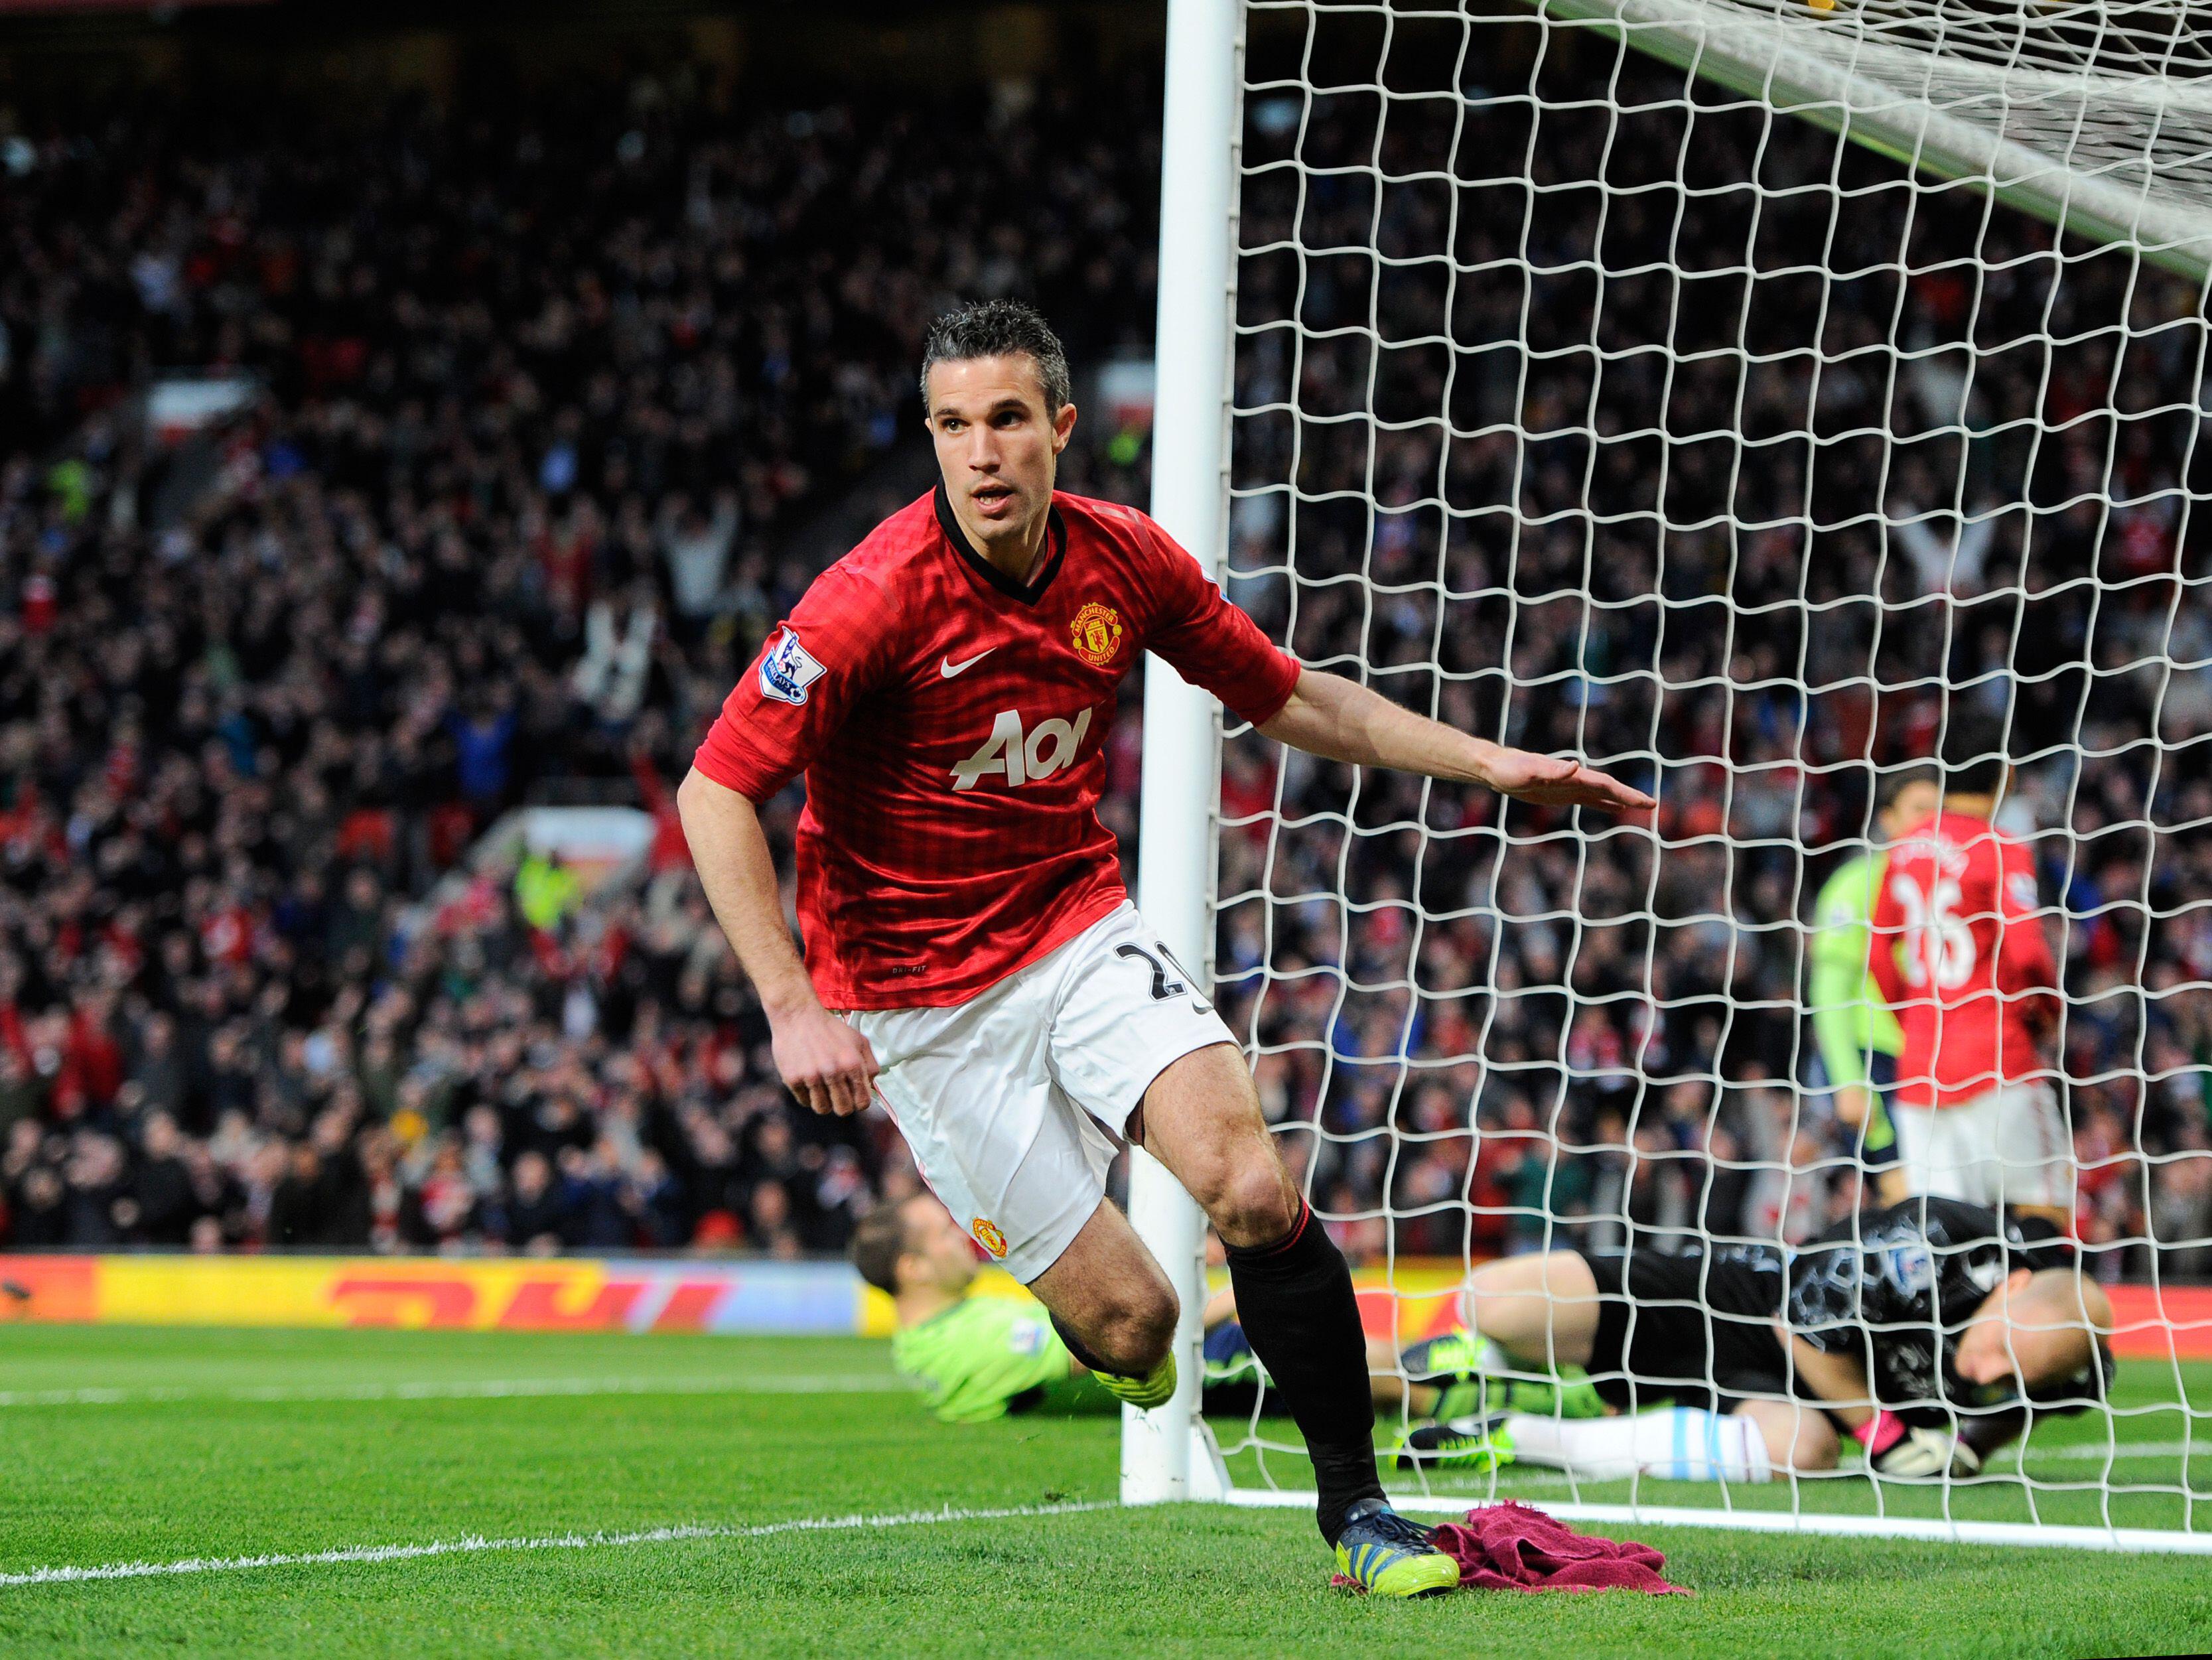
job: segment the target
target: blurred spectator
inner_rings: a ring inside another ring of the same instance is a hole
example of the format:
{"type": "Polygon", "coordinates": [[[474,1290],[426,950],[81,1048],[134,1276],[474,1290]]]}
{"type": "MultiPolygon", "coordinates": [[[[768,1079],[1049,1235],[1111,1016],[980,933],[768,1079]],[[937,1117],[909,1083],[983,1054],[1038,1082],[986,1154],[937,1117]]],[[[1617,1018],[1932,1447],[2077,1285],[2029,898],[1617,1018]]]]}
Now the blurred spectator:
{"type": "Polygon", "coordinates": [[[139,1143],[139,1157],[131,1180],[135,1232],[148,1243],[178,1248],[186,1243],[202,1208],[189,1167],[180,1155],[181,1140],[173,1116],[166,1110],[149,1110],[143,1122],[139,1143]]]}
{"type": "Polygon", "coordinates": [[[567,1209],[561,1195],[553,1187],[550,1166],[544,1154],[532,1150],[522,1154],[514,1163],[508,1196],[499,1212],[501,1225],[495,1231],[501,1242],[527,1254],[540,1255],[558,1251],[562,1243],[567,1209]]]}

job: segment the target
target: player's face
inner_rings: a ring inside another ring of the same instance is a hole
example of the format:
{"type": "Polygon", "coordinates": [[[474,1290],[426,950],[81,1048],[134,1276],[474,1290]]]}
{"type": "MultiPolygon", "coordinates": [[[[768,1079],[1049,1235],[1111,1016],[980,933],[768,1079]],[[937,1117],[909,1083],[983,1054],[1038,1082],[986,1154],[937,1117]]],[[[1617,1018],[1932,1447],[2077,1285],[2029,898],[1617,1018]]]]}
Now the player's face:
{"type": "Polygon", "coordinates": [[[924,1281],[943,1292],[956,1293],[964,1290],[975,1276],[978,1266],[968,1236],[942,1203],[925,1194],[907,1201],[907,1256],[921,1260],[924,1281]]]}
{"type": "Polygon", "coordinates": [[[1954,1369],[1965,1382],[1980,1386],[2011,1381],[2023,1388],[2031,1388],[2042,1380],[2054,1335],[2039,1329],[2039,1321],[2014,1322],[2010,1309],[2011,1296],[2027,1283],[2029,1273],[2019,1269],[1984,1300],[1961,1334],[1954,1358],[1954,1369]]]}
{"type": "Polygon", "coordinates": [[[1933,815],[1941,801],[1940,793],[1933,782],[1916,781],[1902,787],[1881,815],[1881,828],[1886,839],[1893,840],[1933,815]]]}
{"type": "Polygon", "coordinates": [[[1048,412],[1036,363],[1025,354],[939,362],[931,369],[928,422],[949,499],[963,527],[981,545],[1038,535],[1050,502],[1057,459],[1072,435],[1077,414],[1072,403],[1048,412]]]}

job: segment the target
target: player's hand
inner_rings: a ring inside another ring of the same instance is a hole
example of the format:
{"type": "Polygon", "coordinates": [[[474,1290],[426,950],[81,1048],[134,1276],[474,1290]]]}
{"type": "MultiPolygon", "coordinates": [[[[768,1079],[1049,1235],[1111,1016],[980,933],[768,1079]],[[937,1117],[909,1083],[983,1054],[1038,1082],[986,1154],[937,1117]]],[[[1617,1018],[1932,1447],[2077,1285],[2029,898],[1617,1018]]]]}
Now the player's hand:
{"type": "Polygon", "coordinates": [[[1867,1449],[1868,1465],[1877,1474],[1889,1479],[1930,1479],[1944,1475],[1966,1476],[1978,1473],[1980,1458],[1948,1431],[1906,1425],[1890,1412],[1881,1411],[1856,1434],[1867,1449]]]}
{"type": "Polygon", "coordinates": [[[868,1106],[880,1067],[866,1037],[818,1005],[772,1022],[772,1056],[786,1085],[801,1103],[817,1114],[843,1116],[859,1113],[868,1106]]]}
{"type": "Polygon", "coordinates": [[[1497,748],[1487,759],[1486,783],[1505,795],[1538,806],[1588,806],[1613,812],[1648,810],[1657,806],[1653,797],[1571,757],[1542,756],[1517,749],[1497,748]]]}
{"type": "Polygon", "coordinates": [[[1947,1431],[1914,1426],[1885,1455],[1872,1461],[1878,1474],[1893,1479],[1931,1479],[1948,1474],[1956,1476],[1972,1475],[1978,1468],[1978,1458],[1947,1431]]]}
{"type": "Polygon", "coordinates": [[[1868,1114],[1868,1096],[1864,1090],[1856,1086],[1845,1085],[1834,1091],[1834,1110],[1837,1120],[1845,1126],[1856,1128],[1865,1122],[1868,1114]]]}

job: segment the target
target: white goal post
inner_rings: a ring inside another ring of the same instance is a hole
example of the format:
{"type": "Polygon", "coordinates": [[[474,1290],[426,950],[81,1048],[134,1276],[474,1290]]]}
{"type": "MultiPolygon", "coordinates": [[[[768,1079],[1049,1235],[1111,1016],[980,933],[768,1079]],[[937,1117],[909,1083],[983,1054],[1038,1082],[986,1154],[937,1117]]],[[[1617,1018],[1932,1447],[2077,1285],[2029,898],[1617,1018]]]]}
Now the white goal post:
{"type": "MultiPolygon", "coordinates": [[[[1242,33],[1239,0],[1171,0],[1164,107],[1154,451],[1175,460],[1153,468],[1152,514],[1212,573],[1224,570],[1228,518],[1228,471],[1242,33]]],[[[1177,959],[1212,974],[1212,820],[1218,746],[1213,702],[1154,656],[1146,666],[1138,881],[1148,916],[1177,959]]],[[[1180,1299],[1177,1393],[1167,1407],[1151,1413],[1125,1406],[1121,1487],[1125,1503],[1220,1497],[1222,1486],[1198,1412],[1202,1314],[1206,1300],[1203,1214],[1157,1159],[1131,1150],[1130,1219],[1170,1277],[1180,1299]]]]}
{"type": "MultiPolygon", "coordinates": [[[[1833,1091],[1802,1005],[1813,892],[1841,859],[1876,842],[1876,801],[1967,712],[1999,710],[2067,992],[2058,1082],[2079,1128],[2088,1259],[2136,1286],[2118,1318],[2137,1369],[2074,1422],[2092,1426],[1934,1484],[1782,1473],[1765,1487],[1652,1480],[1387,1477],[1402,1508],[1439,1513],[1510,1496],[1581,1521],[2212,1554],[2212,1405],[2170,1329],[2173,1275],[2212,1275],[2212,1153],[2189,1102],[2212,1047],[2212,629],[2199,431],[2212,417],[2203,300],[2212,253],[2212,9],[2101,0],[1169,0],[1152,512],[1293,654],[1499,740],[1574,750],[1656,787],[1662,811],[1643,826],[1539,821],[1288,762],[1156,659],[1147,666],[1138,886],[1149,923],[1213,985],[1319,1215],[1373,1248],[1391,1298],[1437,1328],[1463,1274],[1492,1253],[1588,1240],[1803,1238],[1814,1212],[1869,1179],[1833,1140],[1833,1091]],[[1511,1191],[1484,1186],[1480,1150],[1521,1141],[1543,1167],[1511,1191]],[[1411,1255],[1446,1264],[1417,1286],[1400,1270],[1411,1255]],[[1571,1164],[1601,1189],[1564,1199],[1571,1164]]],[[[1123,1418],[1123,1501],[1310,1502],[1263,1409],[1215,1434],[1200,1413],[1206,1233],[1198,1207],[1141,1151],[1132,1152],[1129,1213],[1182,1298],[1176,1400],[1123,1418]]]]}

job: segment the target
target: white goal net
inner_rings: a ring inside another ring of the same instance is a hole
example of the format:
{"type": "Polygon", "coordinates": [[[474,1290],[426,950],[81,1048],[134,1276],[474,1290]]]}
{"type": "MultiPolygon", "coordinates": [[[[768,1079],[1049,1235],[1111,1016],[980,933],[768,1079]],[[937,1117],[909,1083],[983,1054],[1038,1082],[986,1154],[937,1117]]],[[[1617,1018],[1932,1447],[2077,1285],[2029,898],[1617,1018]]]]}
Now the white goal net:
{"type": "MultiPolygon", "coordinates": [[[[2063,985],[2047,1058],[2081,1264],[2112,1306],[2113,1374],[2044,1392],[2025,1437],[1941,1478],[1876,1481],[1847,1435],[1832,1468],[1794,1468],[1778,1449],[1767,1480],[1681,1480],[1697,1461],[1394,1467],[1393,1490],[1442,1506],[1511,1495],[1585,1516],[1730,1517],[1743,1525],[2201,1547],[2212,1532],[2212,611],[2208,611],[2203,210],[2212,133],[2199,7],[1929,0],[1565,0],[1541,7],[1252,0],[1243,8],[1223,569],[1231,596],[1299,658],[1482,737],[1606,766],[1660,797],[1644,823],[1527,810],[1475,791],[1315,762],[1230,724],[1221,734],[1205,932],[1218,1003],[1248,1048],[1285,1158],[1361,1274],[1370,1333],[1397,1349],[1454,1327],[1482,1263],[1556,1249],[1669,1258],[1864,1237],[1876,1192],[1812,1022],[1814,899],[1835,871],[1881,842],[1881,805],[1972,722],[1990,722],[2018,775],[1998,821],[2033,857],[2035,911],[2063,985]]],[[[1237,1497],[1263,1501],[1311,1485],[1294,1432],[1261,1392],[1207,1417],[1237,1497]]],[[[1670,1397],[1620,1362],[1593,1383],[1629,1413],[1670,1397]]],[[[1958,1428],[1948,1385],[1895,1408],[1958,1428]]],[[[1875,1344],[1944,1341],[1944,1334],[1888,1329],[1875,1344]]],[[[1386,1440],[1413,1422],[1403,1403],[1381,1412],[1386,1440]]]]}

